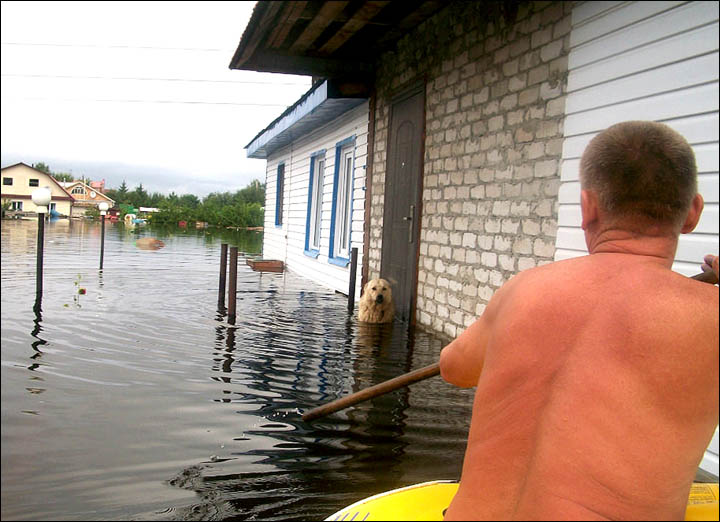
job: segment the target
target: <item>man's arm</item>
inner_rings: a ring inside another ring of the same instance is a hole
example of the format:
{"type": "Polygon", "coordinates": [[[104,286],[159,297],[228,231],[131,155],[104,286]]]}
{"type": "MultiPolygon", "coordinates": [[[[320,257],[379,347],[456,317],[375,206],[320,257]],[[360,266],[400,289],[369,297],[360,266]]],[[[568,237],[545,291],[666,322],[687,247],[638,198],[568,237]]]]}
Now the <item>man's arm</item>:
{"type": "Polygon", "coordinates": [[[504,295],[508,294],[508,289],[517,283],[519,276],[518,274],[497,290],[490,300],[483,314],[460,335],[442,350],[440,356],[440,368],[443,379],[450,383],[460,387],[471,387],[476,386],[484,364],[486,351],[501,303],[504,295]]]}
{"type": "Polygon", "coordinates": [[[482,370],[488,338],[488,328],[486,316],[483,314],[452,342],[442,349],[440,356],[440,367],[441,375],[445,381],[460,387],[472,387],[476,385],[482,370]]]}

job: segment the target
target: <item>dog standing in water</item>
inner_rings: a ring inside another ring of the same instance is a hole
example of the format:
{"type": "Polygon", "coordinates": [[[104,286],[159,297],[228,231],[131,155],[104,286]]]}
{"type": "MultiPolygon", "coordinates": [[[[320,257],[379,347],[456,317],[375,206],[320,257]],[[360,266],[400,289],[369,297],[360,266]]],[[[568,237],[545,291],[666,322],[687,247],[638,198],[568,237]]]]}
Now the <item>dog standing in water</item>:
{"type": "Polygon", "coordinates": [[[392,298],[392,291],[389,282],[384,279],[372,279],[365,285],[363,294],[359,302],[359,321],[369,323],[389,323],[393,321],[394,315],[394,304],[392,298]]]}

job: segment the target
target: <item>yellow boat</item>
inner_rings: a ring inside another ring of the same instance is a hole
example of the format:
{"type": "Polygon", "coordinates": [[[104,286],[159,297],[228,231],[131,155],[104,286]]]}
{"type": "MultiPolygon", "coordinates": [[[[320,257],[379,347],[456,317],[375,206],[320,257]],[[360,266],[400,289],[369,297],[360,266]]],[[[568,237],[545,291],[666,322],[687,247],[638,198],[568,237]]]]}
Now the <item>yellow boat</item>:
{"type": "MultiPolygon", "coordinates": [[[[375,495],[359,501],[331,515],[325,520],[352,522],[385,520],[383,521],[441,521],[445,510],[457,491],[458,483],[453,481],[432,481],[401,488],[375,495]]],[[[691,489],[686,510],[685,520],[718,520],[718,483],[694,483],[691,489]]]]}

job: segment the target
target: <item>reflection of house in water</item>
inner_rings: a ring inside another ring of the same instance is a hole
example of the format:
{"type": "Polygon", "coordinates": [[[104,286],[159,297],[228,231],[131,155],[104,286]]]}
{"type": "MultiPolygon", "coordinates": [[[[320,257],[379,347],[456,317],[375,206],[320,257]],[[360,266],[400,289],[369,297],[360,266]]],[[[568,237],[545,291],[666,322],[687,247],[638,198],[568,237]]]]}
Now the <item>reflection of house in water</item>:
{"type": "Polygon", "coordinates": [[[2,235],[3,249],[12,254],[33,254],[36,252],[37,240],[37,226],[28,226],[28,222],[12,220],[4,220],[2,224],[2,235]]]}

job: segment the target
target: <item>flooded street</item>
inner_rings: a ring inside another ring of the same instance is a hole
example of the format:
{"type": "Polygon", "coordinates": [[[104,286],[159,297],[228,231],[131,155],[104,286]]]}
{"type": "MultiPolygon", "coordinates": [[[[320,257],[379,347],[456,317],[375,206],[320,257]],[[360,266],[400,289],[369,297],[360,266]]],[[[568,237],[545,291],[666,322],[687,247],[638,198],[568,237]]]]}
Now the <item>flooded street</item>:
{"type": "Polygon", "coordinates": [[[238,264],[237,322],[230,327],[217,307],[220,246],[223,241],[250,255],[260,253],[262,237],[257,232],[224,232],[224,236],[195,229],[127,229],[122,224],[106,225],[103,272],[99,272],[100,224],[95,222],[59,220],[45,225],[43,310],[34,313],[37,221],[2,220],[2,503],[2,519],[89,520],[296,520],[321,519],[364,496],[426,480],[459,478],[473,391],[456,389],[435,377],[307,424],[301,420],[301,412],[437,360],[443,342],[423,332],[409,333],[400,322],[384,330],[359,326],[356,314],[348,315],[346,298],[295,275],[252,272],[241,255],[238,264]],[[166,244],[159,250],[140,250],[134,243],[140,237],[156,237],[166,244]]]}

